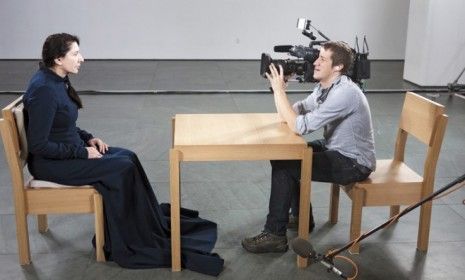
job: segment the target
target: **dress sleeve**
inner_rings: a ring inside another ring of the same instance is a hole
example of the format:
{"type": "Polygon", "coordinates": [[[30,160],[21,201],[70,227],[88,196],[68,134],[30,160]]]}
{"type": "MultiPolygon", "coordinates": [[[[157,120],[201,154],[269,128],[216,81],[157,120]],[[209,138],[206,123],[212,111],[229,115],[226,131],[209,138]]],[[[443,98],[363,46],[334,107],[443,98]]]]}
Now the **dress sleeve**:
{"type": "Polygon", "coordinates": [[[30,153],[47,158],[56,159],[88,158],[87,150],[83,147],[78,145],[52,142],[48,140],[58,106],[58,103],[52,89],[48,87],[44,86],[35,90],[30,96],[27,102],[28,118],[28,125],[27,132],[28,146],[30,153]]]}
{"type": "Polygon", "coordinates": [[[77,128],[77,132],[82,140],[86,143],[91,139],[94,138],[92,134],[86,131],[81,129],[78,126],[77,128]]]}

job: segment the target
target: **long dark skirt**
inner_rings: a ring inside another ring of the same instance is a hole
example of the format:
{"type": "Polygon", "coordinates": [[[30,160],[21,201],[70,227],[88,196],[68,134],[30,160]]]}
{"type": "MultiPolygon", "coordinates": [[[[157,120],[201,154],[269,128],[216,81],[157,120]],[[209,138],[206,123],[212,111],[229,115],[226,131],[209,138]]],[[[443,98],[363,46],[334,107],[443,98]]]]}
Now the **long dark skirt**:
{"type": "MultiPolygon", "coordinates": [[[[128,268],[154,268],[171,266],[170,209],[169,204],[159,204],[145,173],[135,153],[126,149],[111,147],[101,159],[79,159],[65,160],[31,159],[28,166],[31,173],[35,178],[70,185],[93,185],[103,198],[105,217],[105,243],[104,250],[108,260],[113,260],[121,266],[128,268]]],[[[198,211],[186,209],[181,209],[181,228],[182,266],[191,270],[211,275],[218,275],[222,270],[224,261],[216,254],[211,252],[215,244],[217,235],[217,227],[215,223],[198,217],[198,211]]]]}

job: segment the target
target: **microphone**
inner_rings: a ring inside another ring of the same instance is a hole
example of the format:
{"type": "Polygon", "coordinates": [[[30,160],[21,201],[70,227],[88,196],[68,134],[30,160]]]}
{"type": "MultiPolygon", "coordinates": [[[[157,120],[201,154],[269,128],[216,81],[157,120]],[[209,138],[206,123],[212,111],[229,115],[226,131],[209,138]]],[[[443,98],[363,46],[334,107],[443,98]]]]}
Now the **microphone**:
{"type": "Polygon", "coordinates": [[[278,46],[274,46],[274,52],[282,52],[286,53],[290,51],[294,46],[292,45],[276,45],[278,46]]]}
{"type": "Polygon", "coordinates": [[[291,246],[294,252],[298,255],[304,258],[308,258],[311,260],[315,261],[317,258],[317,254],[314,249],[312,245],[307,241],[303,239],[299,238],[296,238],[291,241],[291,246]]]}
{"type": "Polygon", "coordinates": [[[348,278],[338,269],[331,262],[327,261],[323,255],[317,254],[312,245],[307,241],[300,238],[296,238],[291,241],[291,246],[294,252],[301,257],[307,258],[313,262],[319,262],[325,266],[328,270],[328,272],[331,271],[339,276],[344,279],[348,278]]]}

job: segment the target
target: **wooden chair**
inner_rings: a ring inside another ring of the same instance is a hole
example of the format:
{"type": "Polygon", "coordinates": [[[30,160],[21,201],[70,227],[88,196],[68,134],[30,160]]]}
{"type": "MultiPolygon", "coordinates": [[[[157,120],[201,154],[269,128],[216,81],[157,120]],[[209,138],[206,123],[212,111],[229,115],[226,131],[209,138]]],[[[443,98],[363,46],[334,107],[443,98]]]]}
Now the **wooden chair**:
{"type": "MultiPolygon", "coordinates": [[[[409,205],[419,201],[433,192],[436,166],[448,118],[444,113],[444,107],[438,104],[412,92],[407,92],[400,118],[398,133],[395,146],[394,159],[378,160],[376,170],[364,181],[356,183],[350,186],[340,186],[334,183],[331,188],[330,211],[330,223],[336,224],[338,219],[339,187],[343,189],[352,201],[350,233],[350,240],[356,239],[361,234],[362,206],[390,206],[390,213],[391,217],[399,213],[400,205],[409,205]],[[427,155],[424,163],[423,176],[419,175],[404,163],[404,153],[408,134],[412,135],[427,146],[427,155]]],[[[426,251],[428,247],[431,216],[432,202],[428,202],[421,207],[417,243],[417,248],[422,251],[426,251]]],[[[350,253],[359,253],[359,243],[351,248],[350,253]]]]}
{"type": "Polygon", "coordinates": [[[19,261],[21,265],[27,264],[31,263],[27,218],[29,214],[37,215],[39,232],[43,233],[48,230],[47,219],[46,214],[87,213],[94,213],[95,217],[96,247],[96,255],[97,261],[105,261],[105,257],[103,251],[104,237],[103,222],[104,224],[102,196],[91,186],[67,186],[45,181],[31,180],[25,182],[23,171],[26,164],[27,154],[27,143],[24,123],[22,97],[20,97],[3,109],[2,112],[3,119],[0,119],[0,128],[4,146],[6,158],[9,166],[13,187],[13,191],[16,221],[16,226],[19,257],[19,261]]]}

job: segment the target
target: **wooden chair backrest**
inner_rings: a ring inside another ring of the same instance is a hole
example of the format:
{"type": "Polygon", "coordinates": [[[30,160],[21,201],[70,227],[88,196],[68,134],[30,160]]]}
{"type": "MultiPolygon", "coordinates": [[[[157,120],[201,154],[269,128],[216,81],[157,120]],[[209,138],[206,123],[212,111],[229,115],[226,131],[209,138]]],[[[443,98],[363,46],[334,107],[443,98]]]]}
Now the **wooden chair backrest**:
{"type": "Polygon", "coordinates": [[[17,151],[19,151],[20,147],[18,131],[17,129],[15,116],[15,112],[18,108],[23,109],[22,96],[19,97],[2,109],[2,115],[3,119],[4,119],[16,128],[16,129],[14,129],[12,133],[13,133],[12,137],[16,140],[14,143],[16,152],[17,151]]]}
{"type": "Polygon", "coordinates": [[[399,127],[415,137],[426,145],[431,145],[435,130],[438,117],[444,113],[444,106],[412,92],[407,92],[404,103],[401,115],[399,127]]]}
{"type": "Polygon", "coordinates": [[[403,161],[404,157],[405,147],[408,133],[423,143],[428,146],[423,175],[425,182],[429,184],[434,182],[434,175],[438,158],[444,135],[448,117],[444,113],[444,106],[412,92],[407,92],[406,95],[399,123],[399,129],[396,142],[395,152],[394,156],[395,160],[403,161]]]}
{"type": "Polygon", "coordinates": [[[23,192],[24,186],[23,169],[27,160],[27,145],[26,134],[24,124],[23,109],[22,96],[11,103],[2,109],[2,118],[0,121],[0,128],[5,151],[6,158],[9,166],[13,185],[15,191],[23,192]]]}

